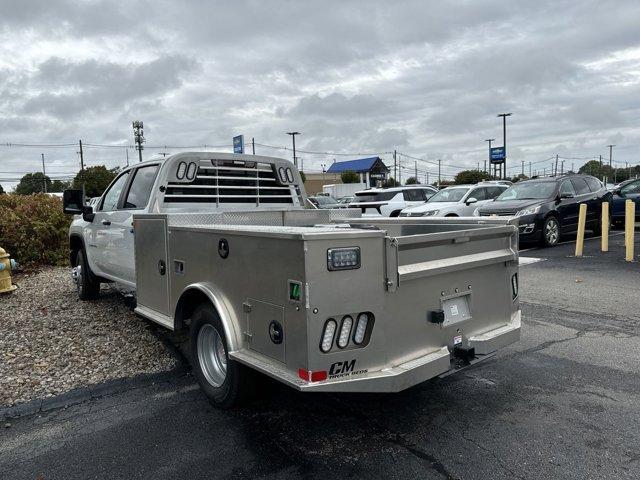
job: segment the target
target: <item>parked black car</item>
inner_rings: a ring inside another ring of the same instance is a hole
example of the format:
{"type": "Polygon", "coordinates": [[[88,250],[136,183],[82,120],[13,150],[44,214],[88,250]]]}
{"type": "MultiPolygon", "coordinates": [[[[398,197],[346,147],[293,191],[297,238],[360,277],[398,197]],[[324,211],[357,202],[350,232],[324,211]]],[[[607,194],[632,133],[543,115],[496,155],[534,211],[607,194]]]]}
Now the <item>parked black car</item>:
{"type": "Polygon", "coordinates": [[[640,221],[640,179],[632,179],[621,183],[614,188],[612,192],[612,197],[610,210],[612,223],[616,226],[621,226],[624,224],[625,212],[625,204],[627,200],[632,200],[636,203],[635,210],[635,221],[640,221]]]}
{"type": "Polygon", "coordinates": [[[586,228],[591,229],[599,234],[601,230],[601,207],[603,201],[610,201],[612,195],[597,178],[586,175],[573,174],[556,177],[548,177],[518,182],[510,187],[492,202],[482,206],[477,212],[482,216],[519,216],[519,229],[521,242],[536,241],[547,247],[557,245],[561,235],[573,233],[577,231],[580,204],[587,203],[586,228]]]}

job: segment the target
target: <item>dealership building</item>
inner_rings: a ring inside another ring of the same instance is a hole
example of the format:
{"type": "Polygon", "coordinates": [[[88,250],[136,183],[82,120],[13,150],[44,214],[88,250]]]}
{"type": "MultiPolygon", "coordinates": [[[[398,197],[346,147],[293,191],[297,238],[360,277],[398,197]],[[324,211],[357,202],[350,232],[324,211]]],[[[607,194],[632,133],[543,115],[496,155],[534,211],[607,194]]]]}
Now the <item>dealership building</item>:
{"type": "Polygon", "coordinates": [[[385,182],[390,171],[389,168],[385,165],[380,157],[371,157],[332,163],[326,173],[339,175],[346,171],[353,171],[360,175],[361,182],[371,187],[375,187],[378,182],[385,182]]]}

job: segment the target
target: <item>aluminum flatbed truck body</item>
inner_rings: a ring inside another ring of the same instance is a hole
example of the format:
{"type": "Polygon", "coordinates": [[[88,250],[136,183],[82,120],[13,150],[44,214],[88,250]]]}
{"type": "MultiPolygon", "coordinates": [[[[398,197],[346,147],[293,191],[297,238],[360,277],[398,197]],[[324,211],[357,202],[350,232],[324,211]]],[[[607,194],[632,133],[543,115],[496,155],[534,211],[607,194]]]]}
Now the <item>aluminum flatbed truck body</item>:
{"type": "Polygon", "coordinates": [[[306,196],[300,175],[289,161],[268,157],[198,152],[190,152],[133,165],[120,173],[93,207],[85,205],[82,191],[65,191],[65,212],[78,214],[70,229],[70,258],[80,299],[97,298],[101,282],[114,282],[137,293],[137,313],[174,331],[189,327],[193,369],[202,388],[216,406],[228,407],[237,400],[253,369],[303,391],[395,392],[482,359],[520,338],[520,313],[518,295],[518,234],[516,221],[508,218],[418,218],[364,219],[356,209],[305,210],[306,196]]]}
{"type": "Polygon", "coordinates": [[[460,357],[481,358],[519,339],[521,314],[518,307],[516,227],[508,224],[456,224],[452,222],[386,221],[377,225],[353,219],[350,223],[323,224],[333,212],[308,212],[248,212],[238,225],[238,212],[227,220],[225,214],[201,218],[195,224],[188,214],[136,215],[136,250],[155,253],[136,256],[138,312],[172,329],[176,315],[196,289],[215,305],[225,327],[229,357],[301,390],[328,391],[387,392],[398,391],[449,371],[460,357]],[[329,270],[328,252],[346,248],[359,249],[360,265],[353,269],[329,270]],[[368,320],[362,338],[354,339],[358,322],[364,314],[368,320]],[[331,336],[329,348],[323,348],[324,335],[331,336]],[[161,275],[157,265],[167,265],[165,275],[161,275]],[[347,333],[340,339],[345,320],[347,333]],[[305,216],[309,226],[299,226],[305,216]]]}

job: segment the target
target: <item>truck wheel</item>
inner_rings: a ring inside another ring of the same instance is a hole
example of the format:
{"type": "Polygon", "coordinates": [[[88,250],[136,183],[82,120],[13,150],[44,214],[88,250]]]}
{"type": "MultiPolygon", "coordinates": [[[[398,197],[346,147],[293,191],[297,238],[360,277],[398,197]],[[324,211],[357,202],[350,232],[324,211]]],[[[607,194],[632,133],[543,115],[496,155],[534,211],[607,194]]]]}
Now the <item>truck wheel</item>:
{"type": "Polygon", "coordinates": [[[206,303],[197,307],[192,316],[190,331],[190,346],[193,371],[200,386],[212,404],[218,408],[227,409],[246,399],[250,391],[252,372],[247,367],[229,359],[226,339],[222,325],[218,315],[210,304],[206,303]]]}
{"type": "Polygon", "coordinates": [[[89,300],[99,298],[100,282],[91,271],[86,258],[84,249],[81,248],[76,254],[75,265],[73,266],[72,273],[78,296],[82,300],[89,300]]]}
{"type": "Polygon", "coordinates": [[[551,247],[555,246],[558,242],[560,238],[560,226],[558,221],[556,217],[550,214],[545,220],[542,227],[541,244],[544,247],[551,247]]]}

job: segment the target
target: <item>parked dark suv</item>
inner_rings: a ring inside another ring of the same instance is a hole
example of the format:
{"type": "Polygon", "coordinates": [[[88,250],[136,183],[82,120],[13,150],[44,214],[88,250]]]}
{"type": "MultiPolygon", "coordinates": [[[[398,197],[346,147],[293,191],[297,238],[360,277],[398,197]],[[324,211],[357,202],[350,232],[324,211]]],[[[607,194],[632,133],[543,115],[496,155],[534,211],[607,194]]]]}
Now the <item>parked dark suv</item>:
{"type": "Polygon", "coordinates": [[[592,176],[575,174],[556,177],[548,177],[519,182],[511,186],[492,202],[482,206],[477,212],[482,216],[519,216],[519,229],[521,242],[536,241],[547,247],[557,245],[561,235],[576,232],[577,228],[580,204],[587,203],[587,228],[599,234],[601,229],[601,202],[611,200],[611,194],[599,180],[592,176]]]}

